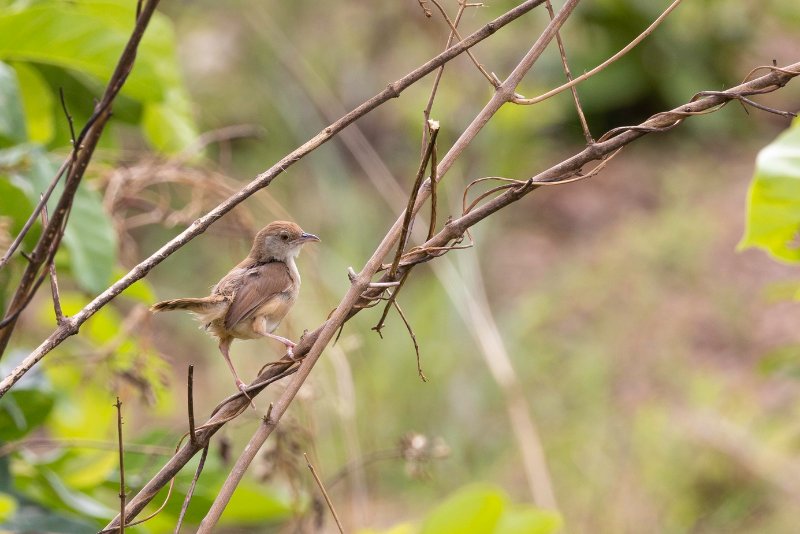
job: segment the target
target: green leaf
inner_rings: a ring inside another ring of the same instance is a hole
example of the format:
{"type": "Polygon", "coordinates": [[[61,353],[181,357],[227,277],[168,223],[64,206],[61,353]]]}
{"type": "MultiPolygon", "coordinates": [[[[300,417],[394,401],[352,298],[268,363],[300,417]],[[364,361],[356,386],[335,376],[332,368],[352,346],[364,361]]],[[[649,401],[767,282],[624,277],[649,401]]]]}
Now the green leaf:
{"type": "MultiPolygon", "coordinates": [[[[145,279],[141,279],[128,286],[120,295],[121,297],[128,298],[149,306],[155,302],[156,300],[155,292],[151,284],[145,279]]],[[[115,280],[121,279],[127,272],[116,268],[113,275],[115,280]]]]}
{"type": "Polygon", "coordinates": [[[29,141],[38,143],[46,144],[52,140],[55,133],[54,116],[54,96],[41,74],[35,69],[25,63],[17,63],[12,66],[16,72],[20,91],[29,141]]]}
{"type": "MultiPolygon", "coordinates": [[[[95,98],[110,78],[134,25],[136,3],[125,0],[112,0],[65,2],[57,0],[43,0],[15,10],[0,11],[0,59],[49,65],[69,70],[78,78],[84,78],[86,87],[94,87],[95,98]]],[[[186,148],[196,135],[188,104],[189,98],[183,85],[177,60],[175,39],[171,21],[165,15],[155,12],[139,47],[134,67],[122,90],[122,94],[142,103],[161,104],[174,108],[170,115],[178,118],[179,123],[161,122],[160,146],[186,148]],[[171,133],[176,136],[164,141],[171,133]]],[[[153,141],[152,135],[156,130],[151,122],[146,132],[149,140],[153,141]]],[[[163,118],[155,115],[151,121],[163,118]]]]}
{"type": "Polygon", "coordinates": [[[739,245],[739,249],[754,247],[762,248],[777,259],[793,262],[800,262],[800,245],[797,241],[800,228],[800,122],[796,121],[793,126],[760,152],[756,161],[756,171],[748,193],[746,225],[745,233],[739,245]]]}
{"type": "MultiPolygon", "coordinates": [[[[2,175],[2,169],[0,169],[0,217],[9,217],[12,221],[9,229],[11,234],[16,236],[22,228],[33,210],[33,205],[29,202],[28,198],[23,190],[15,184],[11,182],[10,177],[2,175]]],[[[31,243],[26,240],[26,243],[31,243]]]]}
{"type": "Polygon", "coordinates": [[[80,395],[73,395],[68,393],[77,390],[86,385],[86,378],[82,370],[74,366],[51,366],[47,367],[46,372],[56,391],[61,392],[55,404],[47,425],[49,432],[56,437],[63,438],[94,439],[109,439],[112,434],[112,423],[115,419],[112,396],[96,386],[82,388],[80,395]]]}
{"type": "Polygon", "coordinates": [[[225,510],[225,514],[221,517],[220,524],[237,524],[241,525],[248,524],[258,524],[268,520],[276,522],[287,519],[292,516],[293,510],[290,499],[273,487],[257,484],[251,481],[244,481],[237,488],[225,510]]]}
{"type": "Polygon", "coordinates": [[[15,515],[9,520],[2,524],[3,532],[22,532],[27,533],[40,532],[64,534],[83,534],[98,531],[97,526],[91,523],[53,512],[34,503],[26,503],[19,506],[15,515]]]}
{"type": "Polygon", "coordinates": [[[495,530],[495,534],[553,534],[563,527],[563,523],[562,518],[556,511],[544,510],[527,506],[525,507],[518,507],[506,510],[495,530]]]}
{"type": "Polygon", "coordinates": [[[69,222],[64,235],[64,243],[69,252],[72,275],[81,287],[94,293],[100,293],[109,285],[116,258],[117,243],[112,224],[103,209],[100,197],[96,192],[89,190],[84,183],[75,196],[69,222]]]}
{"type": "Polygon", "coordinates": [[[5,493],[0,493],[0,523],[3,523],[13,516],[17,508],[17,503],[15,499],[10,495],[5,493]]]}
{"type": "Polygon", "coordinates": [[[800,345],[795,344],[777,348],[772,350],[762,357],[758,364],[758,370],[763,374],[769,376],[780,376],[797,379],[800,379],[800,345]]]}
{"type": "MultiPolygon", "coordinates": [[[[88,181],[84,179],[75,195],[63,242],[69,254],[70,270],[77,283],[88,292],[98,293],[105,289],[110,282],[116,258],[117,241],[112,222],[105,212],[99,194],[88,187],[88,181]]],[[[40,194],[48,187],[57,170],[57,166],[50,162],[40,148],[33,146],[20,146],[0,152],[0,167],[13,161],[17,168],[11,174],[13,183],[25,192],[32,204],[38,202],[40,194]]],[[[51,213],[63,189],[63,178],[54,191],[48,204],[51,213]]]]}
{"type": "Polygon", "coordinates": [[[168,154],[175,154],[190,146],[197,136],[188,108],[188,101],[175,99],[171,102],[149,104],[145,106],[142,123],[146,135],[152,146],[159,151],[168,154]]]}
{"type": "MultiPolygon", "coordinates": [[[[11,441],[20,439],[43,423],[51,412],[54,405],[54,395],[49,382],[37,368],[30,373],[5,395],[0,400],[0,441],[11,441]]],[[[26,351],[14,351],[5,357],[0,367],[0,372],[5,377],[26,355],[26,351]]]]}
{"type": "Polygon", "coordinates": [[[72,489],[65,484],[57,474],[46,469],[42,471],[45,479],[60,501],[69,508],[83,515],[100,519],[108,518],[114,516],[114,511],[103,504],[95,500],[83,493],[72,489]]]}
{"type": "Polygon", "coordinates": [[[449,497],[446,501],[435,508],[423,522],[421,534],[453,534],[490,533],[494,532],[506,505],[506,498],[502,490],[488,485],[477,484],[464,487],[449,497]]]}
{"type": "Polygon", "coordinates": [[[4,63],[0,62],[0,146],[24,142],[27,136],[24,119],[22,102],[19,93],[19,87],[16,74],[12,68],[4,63]]]}

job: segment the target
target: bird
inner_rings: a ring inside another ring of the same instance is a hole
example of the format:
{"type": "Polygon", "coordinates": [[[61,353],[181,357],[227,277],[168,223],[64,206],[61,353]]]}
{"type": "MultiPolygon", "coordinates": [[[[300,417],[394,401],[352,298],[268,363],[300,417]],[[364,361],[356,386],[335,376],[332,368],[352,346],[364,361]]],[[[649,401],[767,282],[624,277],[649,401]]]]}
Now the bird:
{"type": "Polygon", "coordinates": [[[285,221],[273,221],[256,234],[249,254],[226,274],[211,290],[211,295],[200,298],[181,298],[159,302],[151,306],[150,310],[155,313],[176,310],[185,310],[194,314],[207,332],[219,340],[219,349],[233,376],[237,387],[249,400],[245,383],[241,380],[230,358],[229,351],[233,339],[256,339],[264,337],[275,339],[284,345],[289,356],[293,357],[292,349],[297,345],[289,339],[273,334],[298,298],[301,280],[295,260],[304,244],[321,241],[318,236],[305,232],[296,223],[285,221]]]}

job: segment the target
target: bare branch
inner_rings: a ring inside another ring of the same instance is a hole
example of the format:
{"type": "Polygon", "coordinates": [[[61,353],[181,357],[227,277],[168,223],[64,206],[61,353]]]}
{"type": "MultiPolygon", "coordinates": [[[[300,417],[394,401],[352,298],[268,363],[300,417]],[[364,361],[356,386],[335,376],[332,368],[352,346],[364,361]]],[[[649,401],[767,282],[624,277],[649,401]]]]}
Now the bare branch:
{"type": "MultiPolygon", "coordinates": [[[[479,71],[495,89],[500,85],[499,81],[489,73],[477,59],[471,51],[467,51],[468,56],[479,71]]],[[[430,0],[437,8],[449,26],[452,32],[459,40],[463,40],[463,39],[457,29],[457,24],[452,21],[437,0],[430,0]]],[[[460,7],[457,15],[460,16],[466,6],[463,3],[460,7]]]]}
{"type": "Polygon", "coordinates": [[[427,382],[427,378],[424,373],[421,366],[419,346],[414,332],[404,313],[395,298],[390,303],[393,304],[402,320],[413,343],[415,351],[418,375],[423,382],[427,382]]]}
{"type": "Polygon", "coordinates": [[[600,72],[626,54],[654,31],[673,10],[679,5],[682,0],[675,0],[648,28],[622,49],[607,60],[591,70],[565,84],[543,94],[533,98],[515,97],[512,102],[522,105],[532,105],[545,100],[562,92],[567,89],[571,88],[600,72]]]}
{"type": "MultiPolygon", "coordinates": [[[[205,231],[209,226],[257,191],[267,186],[290,166],[326,142],[345,127],[392,98],[398,97],[401,92],[428,74],[503,27],[544,2],[544,0],[527,0],[484,26],[457,44],[449,48],[402,78],[389,85],[386,89],[345,115],[289,154],[285,156],[269,169],[259,175],[245,187],[202,217],[198,219],[188,228],[135,267],[76,314],[67,320],[18,365],[0,384],[0,398],[4,395],[20,378],[48,353],[66,339],[77,333],[80,325],[129,286],[146,275],[149,271],[191,240],[205,231]]],[[[398,239],[393,232],[389,246],[398,239]]],[[[151,4],[148,4],[140,20],[144,17],[151,4]]],[[[574,5],[578,0],[568,0],[574,5]]]]}
{"type": "Polygon", "coordinates": [[[344,530],[331,500],[325,488],[314,467],[309,460],[307,453],[303,453],[308,467],[328,506],[333,516],[340,533],[344,534],[344,530]]]}
{"type": "Polygon", "coordinates": [[[193,371],[194,367],[191,363],[188,367],[187,390],[187,405],[189,425],[189,434],[190,440],[193,446],[198,446],[196,434],[194,414],[193,397],[193,371]]]}
{"type": "Polygon", "coordinates": [[[178,534],[179,533],[189,505],[201,473],[204,467],[205,461],[207,457],[209,449],[208,444],[202,449],[202,453],[197,467],[188,491],[186,495],[180,511],[179,516],[174,532],[174,534],[178,534]]]}
{"type": "MultiPolygon", "coordinates": [[[[56,269],[54,259],[51,259],[48,263],[48,267],[50,280],[52,297],[56,322],[59,326],[64,322],[64,318],[60,300],[59,290],[56,269]]],[[[48,223],[48,212],[46,202],[43,206],[41,214],[43,227],[46,227],[48,223]]]]}
{"type": "Polygon", "coordinates": [[[42,209],[46,204],[61,177],[67,169],[71,161],[69,158],[62,163],[48,187],[41,195],[39,202],[13,242],[0,260],[0,270],[4,267],[23,240],[39,216],[42,209]]]}
{"type": "MultiPolygon", "coordinates": [[[[587,144],[590,144],[594,142],[577,93],[577,88],[574,86],[570,88],[573,97],[573,101],[576,109],[587,144]]],[[[567,61],[565,48],[559,31],[556,35],[556,39],[565,75],[568,81],[572,81],[572,75],[567,61]]],[[[554,12],[550,0],[547,0],[545,5],[551,20],[554,18],[554,12]]]]}
{"type": "MultiPolygon", "coordinates": [[[[125,517],[126,495],[125,488],[124,465],[124,456],[123,441],[122,426],[121,403],[118,396],[115,405],[117,412],[117,421],[118,443],[119,459],[120,481],[119,500],[120,498],[120,517],[125,517]]],[[[125,526],[123,521],[119,526],[119,533],[123,534],[125,526]]]]}

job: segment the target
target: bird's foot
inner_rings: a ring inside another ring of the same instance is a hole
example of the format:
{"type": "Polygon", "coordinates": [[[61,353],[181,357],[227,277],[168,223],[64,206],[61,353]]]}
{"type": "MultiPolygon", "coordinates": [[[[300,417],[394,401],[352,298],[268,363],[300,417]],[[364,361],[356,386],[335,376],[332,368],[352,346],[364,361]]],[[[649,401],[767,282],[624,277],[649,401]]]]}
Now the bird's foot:
{"type": "Polygon", "coordinates": [[[288,340],[287,339],[284,343],[286,347],[286,355],[293,361],[297,361],[294,356],[294,352],[293,351],[294,347],[296,347],[296,343],[294,343],[288,340]]]}
{"type": "Polygon", "coordinates": [[[241,392],[248,400],[253,409],[256,410],[256,407],[252,399],[249,395],[247,391],[247,386],[244,382],[239,379],[236,379],[236,383],[237,387],[241,392]]]}

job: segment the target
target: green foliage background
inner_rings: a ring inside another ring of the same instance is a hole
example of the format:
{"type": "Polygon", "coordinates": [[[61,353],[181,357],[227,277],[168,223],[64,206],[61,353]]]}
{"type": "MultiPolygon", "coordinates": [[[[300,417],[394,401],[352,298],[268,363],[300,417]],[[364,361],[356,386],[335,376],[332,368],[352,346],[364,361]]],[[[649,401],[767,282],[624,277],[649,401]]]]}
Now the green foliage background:
{"type": "MultiPolygon", "coordinates": [[[[595,181],[540,192],[475,229],[475,248],[452,254],[457,271],[468,280],[473,257],[483,274],[490,303],[542,440],[560,506],[559,515],[533,508],[500,388],[487,371],[478,344],[439,281],[425,267],[415,274],[400,298],[420,343],[427,384],[417,379],[412,345],[399,318],[391,317],[382,341],[372,331],[378,311],[360,313],[321,362],[275,441],[261,457],[223,517],[223,532],[263,532],[316,522],[316,490],[306,473],[301,452],[310,452],[323,475],[388,448],[396,459],[364,466],[366,496],[350,480],[329,489],[349,527],[374,532],[788,532],[796,527],[798,486],[781,475],[797,468],[800,399],[796,268],[774,263],[758,251],[734,253],[747,213],[742,246],[760,246],[782,261],[797,261],[798,127],[787,130],[759,155],[750,193],[746,193],[757,151],[787,126],[781,119],[731,107],[631,146],[595,181]],[[411,431],[445,440],[450,458],[415,462],[400,457],[397,441],[411,431]]],[[[57,262],[66,314],[74,313],[132,265],[121,246],[141,260],[179,230],[166,221],[120,233],[121,217],[104,205],[109,171],[182,156],[185,172],[211,168],[243,183],[325,126],[341,105],[349,109],[441,50],[448,31],[439,19],[425,19],[416,3],[237,2],[164,3],[151,25],[95,162],[80,190],[57,262]],[[198,155],[187,156],[199,133],[242,122],[262,128],[262,138],[214,144],[198,155]]],[[[89,532],[116,514],[119,474],[116,462],[114,398],[124,400],[127,485],[135,491],[154,474],[185,429],[185,365],[196,364],[196,412],[204,415],[234,388],[214,345],[186,316],[172,315],[130,323],[144,307],[161,298],[202,294],[248,250],[250,237],[220,224],[189,244],[93,318],[0,401],[0,527],[13,531],[89,532]]],[[[133,1],[70,1],[0,1],[0,241],[17,233],[66,153],[70,140],[58,90],[80,129],[90,114],[133,24],[133,1]]],[[[594,135],[688,100],[697,91],[735,85],[755,64],[796,61],[798,9],[793,1],[731,3],[709,0],[684,3],[656,33],[626,58],[579,87],[594,135]]],[[[347,286],[346,267],[361,265],[405,203],[380,199],[372,177],[338,139],[303,160],[233,213],[255,227],[289,216],[324,239],[299,259],[305,282],[299,304],[278,332],[293,338],[323,321],[347,286]]],[[[463,186],[481,175],[526,177],[580,149],[583,143],[567,93],[533,108],[508,108],[499,113],[451,171],[441,192],[440,217],[459,213],[463,186]]],[[[563,31],[572,70],[582,73],[615,52],[648,25],[666,4],[625,0],[584,1],[563,31]]],[[[357,123],[404,190],[408,189],[417,164],[421,115],[430,86],[424,82],[357,123]]],[[[445,150],[488,98],[492,90],[464,57],[448,65],[434,110],[445,150]]],[[[259,417],[248,413],[216,441],[187,518],[190,525],[199,522],[259,417]]],[[[544,11],[531,14],[474,49],[487,68],[503,77],[547,20],[544,11]]],[[[4,375],[55,326],[45,290],[26,315],[0,368],[4,375]]],[[[242,375],[252,376],[279,352],[268,342],[235,343],[232,354],[242,375]]],[[[562,82],[559,56],[550,50],[519,89],[531,97],[562,82]]],[[[181,475],[165,512],[133,532],[171,532],[194,467],[181,475]]],[[[463,23],[464,35],[514,5],[502,0],[469,12],[463,23]]],[[[4,307],[25,260],[18,258],[0,273],[0,304],[4,307]]],[[[182,209],[193,197],[189,187],[168,183],[169,209],[182,209]]],[[[797,88],[791,85],[768,101],[781,109],[796,107],[797,88]]],[[[37,225],[24,246],[31,247],[41,230],[37,225]]],[[[276,393],[258,401],[262,410],[276,393]]]]}

